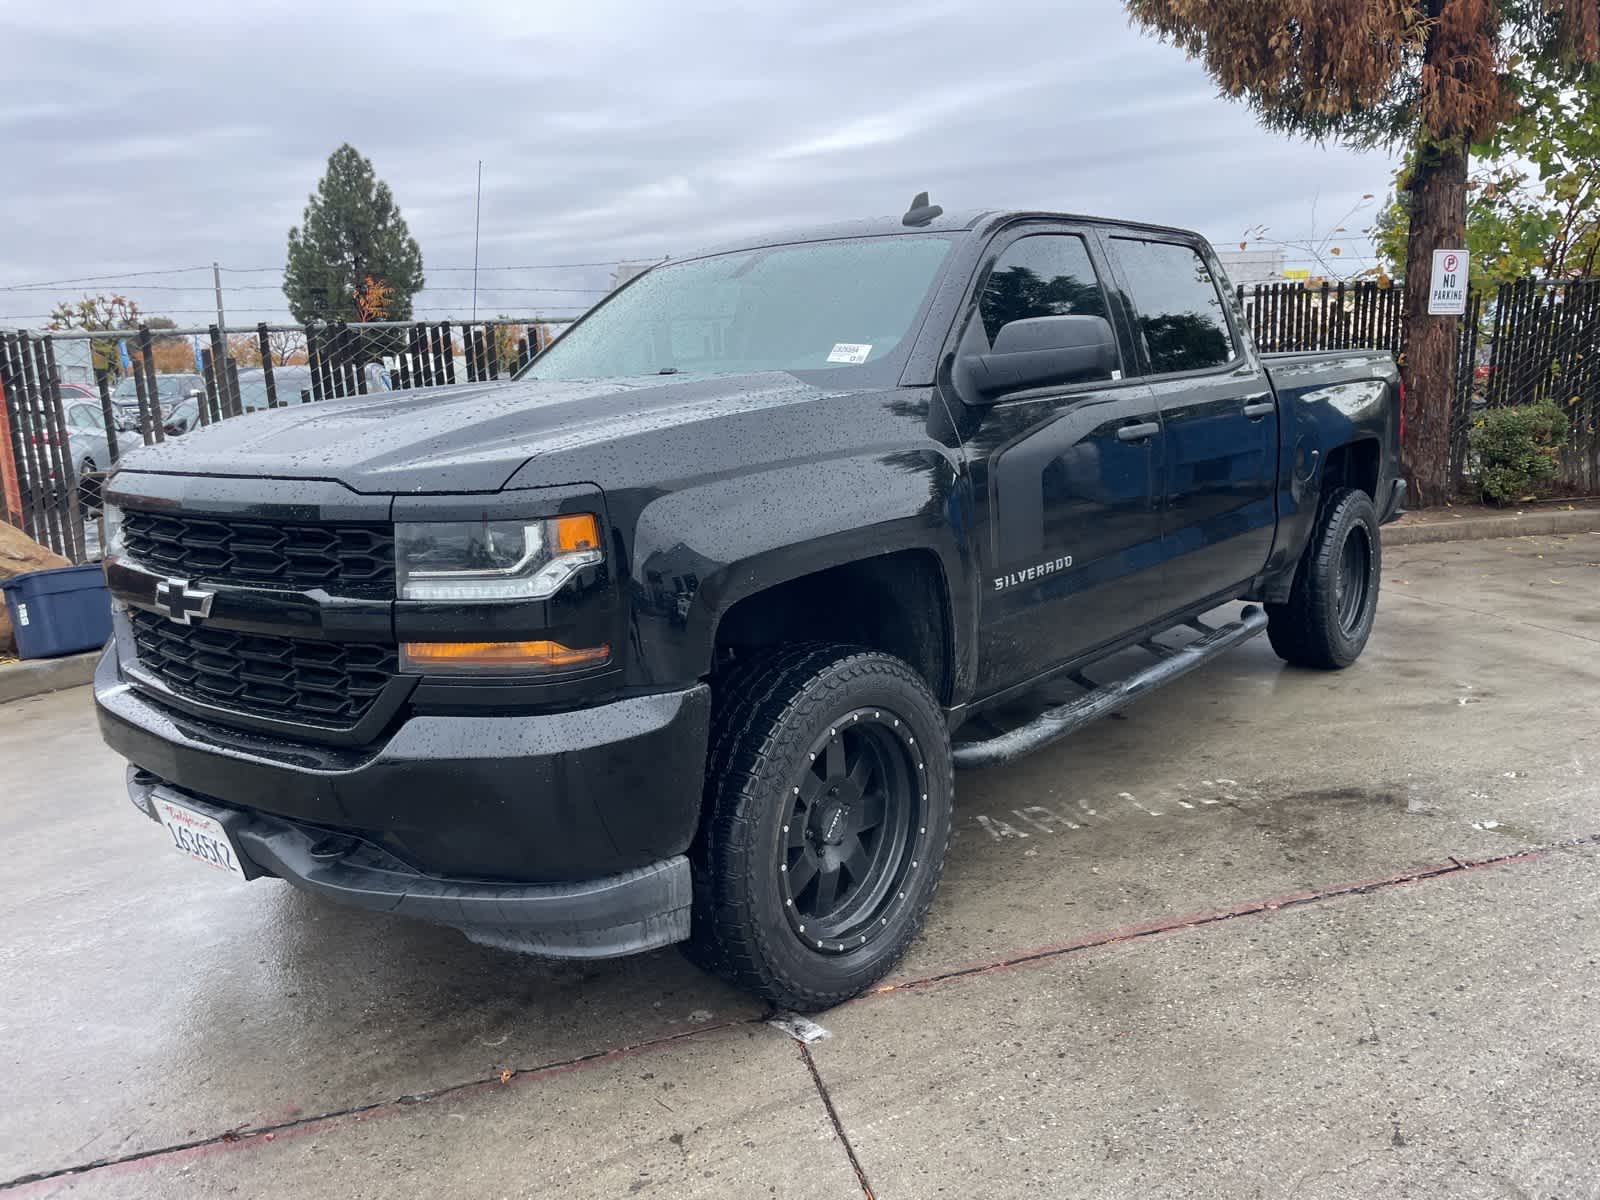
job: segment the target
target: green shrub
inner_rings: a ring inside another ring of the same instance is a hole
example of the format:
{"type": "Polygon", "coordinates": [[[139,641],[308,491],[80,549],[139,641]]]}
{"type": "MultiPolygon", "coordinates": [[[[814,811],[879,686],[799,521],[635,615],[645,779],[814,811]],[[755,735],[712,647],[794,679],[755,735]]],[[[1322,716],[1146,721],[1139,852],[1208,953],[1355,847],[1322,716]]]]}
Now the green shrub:
{"type": "Polygon", "coordinates": [[[1494,409],[1475,419],[1469,432],[1469,448],[1477,466],[1479,487],[1485,496],[1500,504],[1513,503],[1527,496],[1532,483],[1553,478],[1558,473],[1559,449],[1566,443],[1569,426],[1567,415],[1555,403],[1544,403],[1494,409]]]}

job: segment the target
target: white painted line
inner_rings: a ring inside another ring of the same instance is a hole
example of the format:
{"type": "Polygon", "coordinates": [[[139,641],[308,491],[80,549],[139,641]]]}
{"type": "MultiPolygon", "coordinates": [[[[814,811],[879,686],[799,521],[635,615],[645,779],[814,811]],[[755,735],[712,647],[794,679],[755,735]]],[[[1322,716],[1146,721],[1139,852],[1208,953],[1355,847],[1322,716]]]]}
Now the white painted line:
{"type": "Polygon", "coordinates": [[[1162,813],[1148,808],[1138,802],[1132,794],[1127,792],[1121,792],[1118,797],[1125,800],[1139,810],[1153,817],[1159,817],[1163,815],[1162,813]]]}
{"type": "Polygon", "coordinates": [[[1029,838],[1029,834],[1014,827],[1002,820],[980,814],[975,817],[982,828],[989,833],[992,839],[998,842],[1005,838],[1029,838]]]}

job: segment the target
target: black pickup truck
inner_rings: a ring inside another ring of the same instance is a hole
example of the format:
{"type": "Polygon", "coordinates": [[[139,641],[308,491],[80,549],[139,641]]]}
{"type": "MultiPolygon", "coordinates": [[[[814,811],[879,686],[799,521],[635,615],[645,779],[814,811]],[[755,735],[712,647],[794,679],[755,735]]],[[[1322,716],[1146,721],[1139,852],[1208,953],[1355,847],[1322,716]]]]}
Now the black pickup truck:
{"type": "Polygon", "coordinates": [[[951,829],[954,767],[1009,761],[1264,628],[1281,657],[1303,667],[1347,667],[1367,643],[1379,594],[1380,524],[1398,513],[1398,372],[1381,353],[1257,354],[1205,240],[1180,230],[1031,211],[945,214],[922,197],[905,216],[764,238],[653,268],[590,312],[510,382],[329,401],[245,416],[130,455],[109,482],[107,573],[116,629],[94,684],[103,737],[128,760],[131,799],[186,853],[237,877],[275,876],[334,900],[455,925],[477,942],[546,955],[605,958],[685,941],[696,959],[783,1006],[813,1010],[853,995],[885,974],[919,929],[939,882],[951,829]],[[1151,662],[1102,684],[1085,672],[1144,646],[1151,662]],[[1041,688],[1052,700],[1015,716],[1041,688]]]}

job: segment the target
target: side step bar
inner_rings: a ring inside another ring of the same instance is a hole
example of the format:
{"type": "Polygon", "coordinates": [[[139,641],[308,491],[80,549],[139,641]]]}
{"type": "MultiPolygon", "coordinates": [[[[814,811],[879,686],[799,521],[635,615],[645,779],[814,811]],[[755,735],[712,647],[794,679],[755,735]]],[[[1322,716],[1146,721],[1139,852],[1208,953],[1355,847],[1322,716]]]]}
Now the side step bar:
{"type": "Polygon", "coordinates": [[[1161,648],[1166,653],[1147,668],[1117,682],[1097,688],[1080,697],[1046,711],[1027,724],[985,741],[958,744],[952,752],[956,768],[967,769],[1006,764],[1050,745],[1096,719],[1185,674],[1210,659],[1266,630],[1267,616],[1259,606],[1247,605],[1237,619],[1176,650],[1161,648]]]}

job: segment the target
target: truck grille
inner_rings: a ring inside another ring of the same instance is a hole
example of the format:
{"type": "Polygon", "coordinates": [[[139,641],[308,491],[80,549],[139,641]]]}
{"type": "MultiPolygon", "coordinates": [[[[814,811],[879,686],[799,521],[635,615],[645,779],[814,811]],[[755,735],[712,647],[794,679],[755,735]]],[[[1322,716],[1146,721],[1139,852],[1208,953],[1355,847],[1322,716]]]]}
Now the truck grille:
{"type": "Polygon", "coordinates": [[[129,510],[124,513],[123,528],[127,557],[151,570],[192,580],[297,589],[321,587],[336,595],[393,595],[395,577],[393,531],[385,526],[284,524],[206,516],[129,510]]]}
{"type": "Polygon", "coordinates": [[[199,626],[182,626],[148,611],[131,609],[129,614],[140,667],[182,697],[255,716],[309,723],[331,728],[350,728],[366,715],[397,671],[397,647],[382,644],[325,642],[285,638],[199,626]]]}

